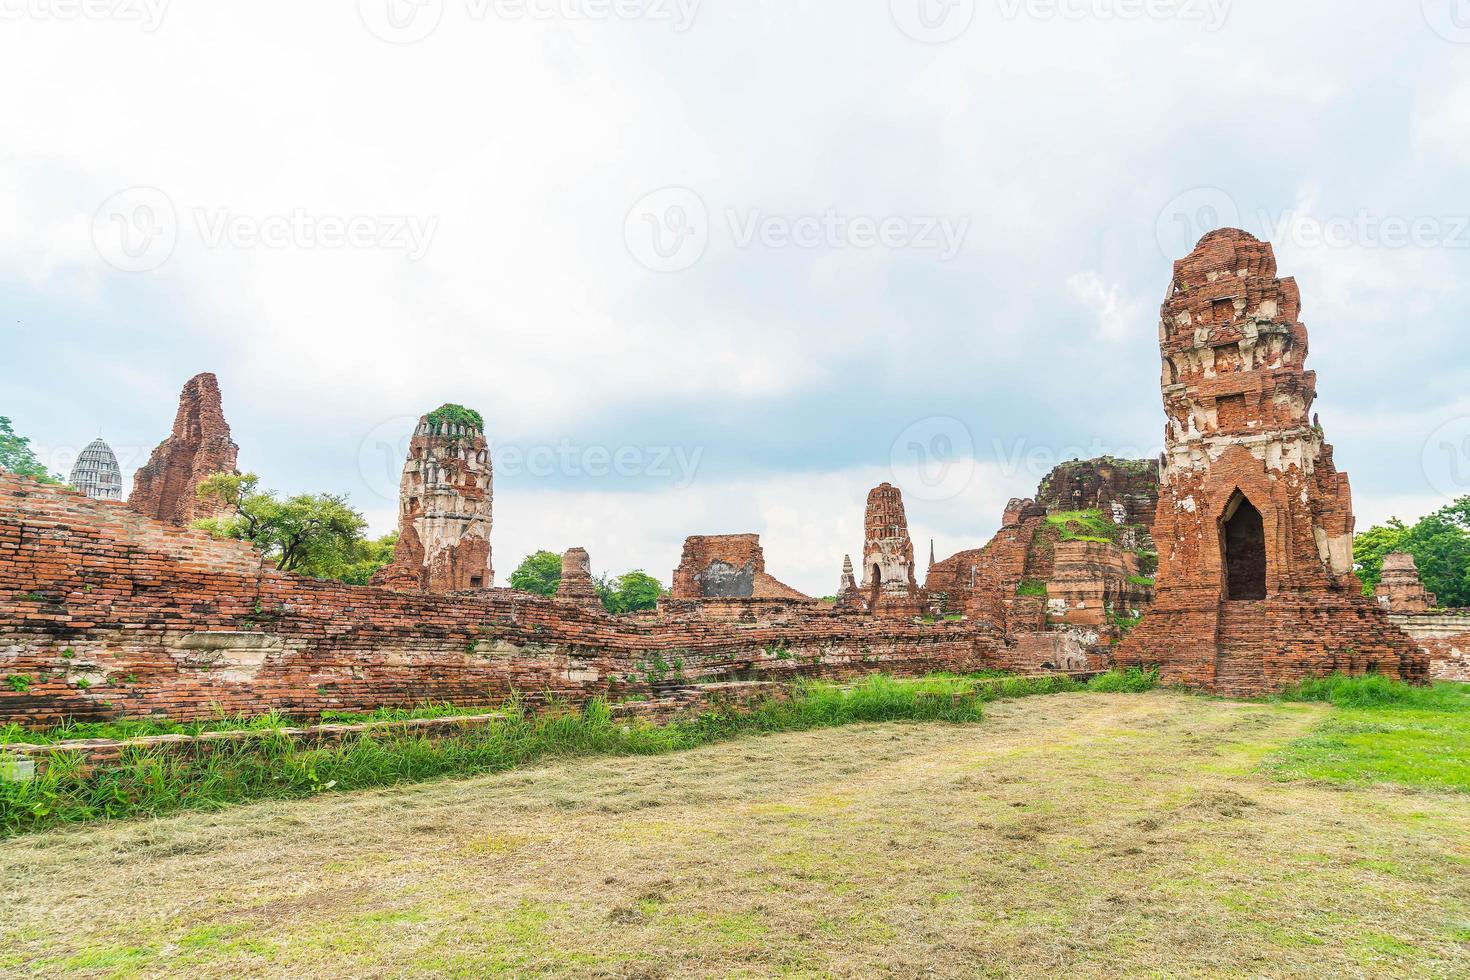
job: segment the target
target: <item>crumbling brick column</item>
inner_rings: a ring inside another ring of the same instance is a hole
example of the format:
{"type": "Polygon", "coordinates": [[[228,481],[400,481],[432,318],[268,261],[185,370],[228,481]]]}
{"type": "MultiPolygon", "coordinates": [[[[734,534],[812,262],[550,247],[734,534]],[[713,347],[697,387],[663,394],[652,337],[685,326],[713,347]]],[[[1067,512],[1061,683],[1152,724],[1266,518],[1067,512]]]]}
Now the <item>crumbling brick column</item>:
{"type": "Polygon", "coordinates": [[[1118,650],[1120,664],[1160,664],[1164,679],[1232,695],[1259,695],[1309,675],[1375,670],[1416,681],[1426,675],[1425,657],[1375,603],[1364,597],[1353,573],[1351,497],[1347,476],[1333,465],[1333,452],[1311,410],[1316,394],[1316,376],[1303,368],[1309,345],[1295,280],[1278,278],[1273,248],[1241,230],[1225,229],[1208,234],[1190,255],[1175,264],[1173,280],[1161,312],[1162,393],[1168,419],[1160,496],[1152,533],[1160,550],[1156,603],[1118,650]]]}

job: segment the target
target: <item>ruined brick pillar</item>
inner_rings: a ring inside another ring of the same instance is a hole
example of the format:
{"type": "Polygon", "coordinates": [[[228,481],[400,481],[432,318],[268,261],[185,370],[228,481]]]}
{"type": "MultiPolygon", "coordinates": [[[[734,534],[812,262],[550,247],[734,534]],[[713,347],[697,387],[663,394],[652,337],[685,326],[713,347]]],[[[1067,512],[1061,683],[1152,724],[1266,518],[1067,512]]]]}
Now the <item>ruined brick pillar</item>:
{"type": "Polygon", "coordinates": [[[492,502],[493,498],[491,454],[480,415],[450,404],[420,419],[410,445],[400,485],[399,537],[393,562],[374,577],[373,584],[404,591],[449,592],[493,587],[494,577],[491,559],[492,502]]]}
{"type": "Polygon", "coordinates": [[[1233,695],[1261,694],[1307,676],[1375,670],[1417,680],[1426,670],[1422,655],[1376,604],[1364,598],[1353,572],[1353,519],[1348,478],[1333,465],[1332,449],[1310,411],[1316,394],[1314,373],[1304,369],[1308,341],[1295,280],[1277,278],[1273,248],[1241,230],[1224,229],[1208,234],[1188,257],[1176,262],[1160,325],[1163,400],[1168,418],[1154,537],[1159,550],[1158,595],[1152,610],[1118,649],[1120,664],[1160,664],[1164,679],[1233,695]]]}
{"type": "Polygon", "coordinates": [[[1427,592],[1423,585],[1414,557],[1406,553],[1391,553],[1384,558],[1380,583],[1376,591],[1380,604],[1395,613],[1423,613],[1437,607],[1436,595],[1427,592]]]}
{"type": "Polygon", "coordinates": [[[605,610],[590,570],[590,556],[584,548],[574,548],[567,551],[562,558],[561,575],[556,594],[556,598],[576,605],[589,611],[601,612],[605,610]]]}
{"type": "Polygon", "coordinates": [[[238,446],[232,441],[230,428],[223,415],[220,391],[216,376],[210,373],[201,373],[188,381],[182,390],[171,434],[154,450],[146,464],[136,472],[127,506],[145,516],[182,526],[219,513],[219,504],[200,500],[196,491],[202,481],[216,473],[236,473],[238,446]]]}
{"type": "Polygon", "coordinates": [[[862,590],[869,609],[874,615],[901,618],[922,615],[926,601],[917,584],[913,546],[909,534],[901,492],[890,484],[884,483],[870,492],[866,508],[862,590]]]}

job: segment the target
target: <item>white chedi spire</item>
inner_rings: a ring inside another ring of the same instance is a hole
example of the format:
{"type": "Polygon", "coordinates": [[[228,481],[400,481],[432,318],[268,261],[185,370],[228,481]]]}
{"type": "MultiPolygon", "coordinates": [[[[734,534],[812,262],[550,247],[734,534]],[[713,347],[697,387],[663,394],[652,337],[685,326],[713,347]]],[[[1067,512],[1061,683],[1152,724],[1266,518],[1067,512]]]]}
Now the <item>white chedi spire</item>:
{"type": "Polygon", "coordinates": [[[122,500],[122,480],[120,468],[113,450],[99,437],[86,447],[79,456],[71,471],[69,484],[93,499],[122,500]]]}

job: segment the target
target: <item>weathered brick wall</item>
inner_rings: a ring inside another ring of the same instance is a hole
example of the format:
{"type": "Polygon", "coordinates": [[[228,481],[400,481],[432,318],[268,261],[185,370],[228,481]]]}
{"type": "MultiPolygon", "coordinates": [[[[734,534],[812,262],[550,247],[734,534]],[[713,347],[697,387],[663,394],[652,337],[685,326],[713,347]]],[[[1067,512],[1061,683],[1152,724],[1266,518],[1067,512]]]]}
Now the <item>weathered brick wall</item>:
{"type": "Polygon", "coordinates": [[[277,710],[297,715],[434,701],[479,706],[518,691],[535,698],[635,693],[663,684],[709,678],[779,679],[799,675],[842,677],[881,670],[902,673],[990,666],[996,644],[990,631],[959,623],[931,624],[819,613],[773,622],[739,623],[681,617],[617,619],[583,611],[569,604],[502,589],[453,594],[404,593],[306,579],[263,567],[252,549],[145,519],[119,505],[0,473],[0,720],[39,725],[64,719],[160,715],[182,720],[277,710]]]}

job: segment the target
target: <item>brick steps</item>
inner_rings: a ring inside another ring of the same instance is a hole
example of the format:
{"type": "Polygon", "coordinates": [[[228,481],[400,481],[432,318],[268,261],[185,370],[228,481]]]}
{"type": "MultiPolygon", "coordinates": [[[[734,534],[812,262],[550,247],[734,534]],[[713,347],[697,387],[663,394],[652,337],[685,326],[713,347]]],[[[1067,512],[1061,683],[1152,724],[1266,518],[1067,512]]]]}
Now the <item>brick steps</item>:
{"type": "Polygon", "coordinates": [[[1263,601],[1228,601],[1222,604],[1217,634],[1217,654],[1215,668],[1215,693],[1230,696],[1253,696],[1265,688],[1264,657],[1269,631],[1269,623],[1263,601]]]}

